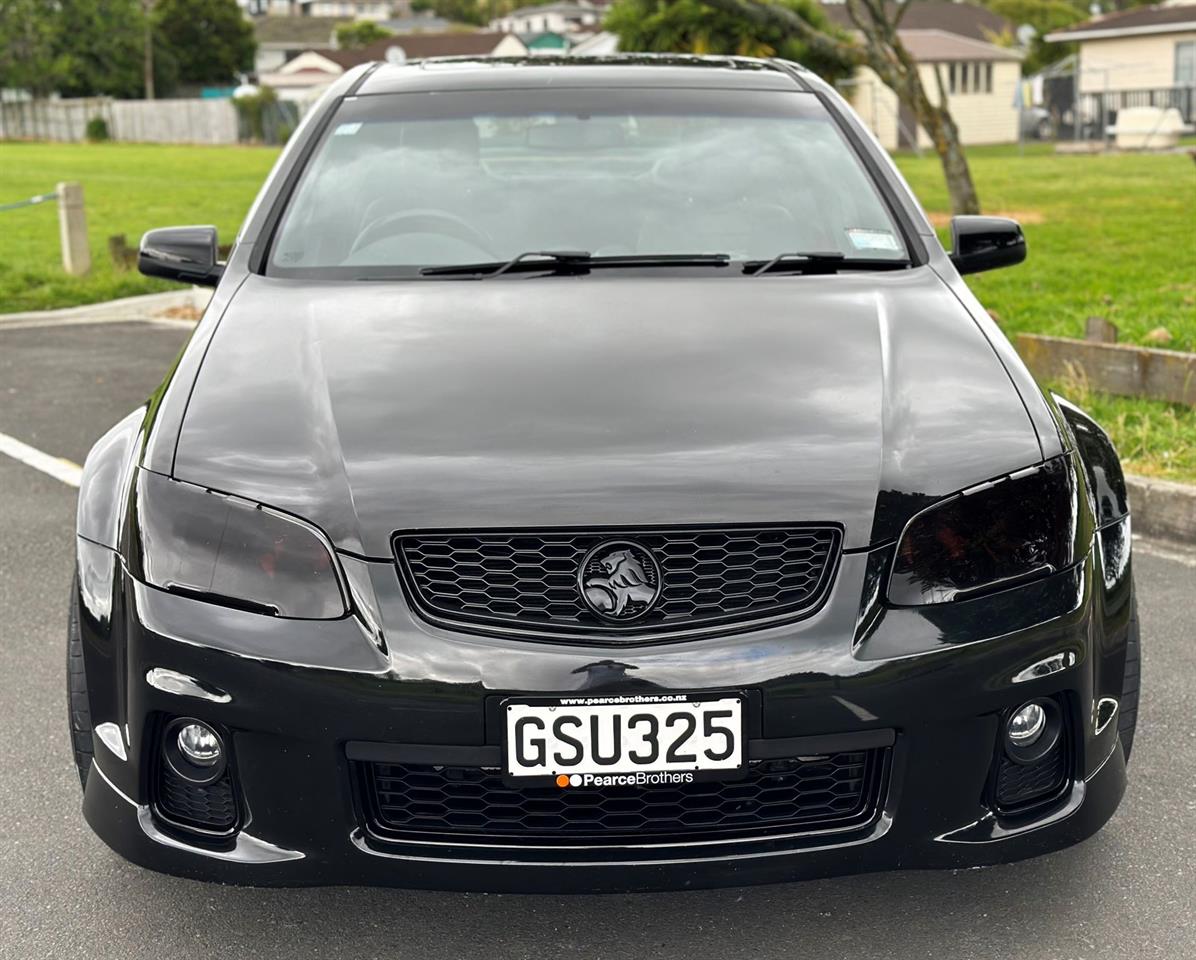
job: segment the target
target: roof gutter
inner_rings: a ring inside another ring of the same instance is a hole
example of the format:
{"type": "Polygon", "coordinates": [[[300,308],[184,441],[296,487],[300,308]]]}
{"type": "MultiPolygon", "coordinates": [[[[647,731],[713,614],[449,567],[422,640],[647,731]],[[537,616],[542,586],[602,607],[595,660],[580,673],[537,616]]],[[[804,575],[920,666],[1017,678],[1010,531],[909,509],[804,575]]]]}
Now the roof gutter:
{"type": "Polygon", "coordinates": [[[1161,24],[1122,28],[1112,27],[1104,29],[1097,27],[1090,29],[1074,31],[1059,31],[1047,34],[1044,39],[1049,42],[1067,42],[1090,39],[1113,39],[1130,36],[1188,32],[1196,32],[1196,20],[1188,22],[1161,24]]]}

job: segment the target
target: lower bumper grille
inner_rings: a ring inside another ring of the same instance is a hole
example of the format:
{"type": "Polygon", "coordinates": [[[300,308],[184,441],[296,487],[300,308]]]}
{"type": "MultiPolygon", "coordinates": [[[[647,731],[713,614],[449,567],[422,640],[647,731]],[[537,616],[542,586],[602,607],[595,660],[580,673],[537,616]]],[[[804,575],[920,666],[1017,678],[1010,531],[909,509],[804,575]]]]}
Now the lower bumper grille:
{"type": "Polygon", "coordinates": [[[1022,814],[1037,806],[1054,801],[1065,791],[1073,776],[1073,710],[1067,698],[1061,695],[1049,699],[1054,700],[1054,709],[1062,719],[1056,722],[1058,733],[1052,746],[1041,756],[1031,762],[1017,762],[1004,746],[1003,737],[998,738],[996,767],[992,780],[992,799],[998,813],[1010,815],[1022,814]]]}
{"type": "Polygon", "coordinates": [[[1050,798],[1059,792],[1067,776],[1067,751],[1062,744],[1049,752],[1042,759],[1030,764],[1018,764],[1007,758],[1001,758],[997,772],[996,789],[996,799],[999,809],[1006,811],[1050,798]]]}
{"type": "Polygon", "coordinates": [[[222,832],[231,830],[237,822],[237,806],[230,776],[227,771],[214,782],[202,785],[194,783],[178,775],[165,762],[158,766],[158,779],[156,794],[156,809],[163,818],[179,826],[207,831],[222,832]]]}
{"type": "Polygon", "coordinates": [[[668,787],[624,787],[597,789],[542,787],[511,788],[505,784],[499,770],[419,764],[363,763],[358,765],[366,818],[372,831],[383,839],[507,845],[530,841],[545,844],[587,843],[592,845],[679,842],[859,828],[871,821],[878,807],[888,750],[876,749],[804,758],[753,762],[743,780],[702,782],[668,787]]]}

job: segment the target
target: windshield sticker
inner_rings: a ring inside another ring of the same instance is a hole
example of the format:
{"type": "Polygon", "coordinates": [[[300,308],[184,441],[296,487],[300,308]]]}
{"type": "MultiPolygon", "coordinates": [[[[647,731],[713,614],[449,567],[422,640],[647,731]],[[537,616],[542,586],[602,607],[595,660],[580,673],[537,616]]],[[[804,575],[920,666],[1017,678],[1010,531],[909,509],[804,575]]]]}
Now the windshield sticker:
{"type": "Polygon", "coordinates": [[[353,122],[351,123],[343,123],[338,125],[333,134],[335,136],[350,136],[356,134],[362,126],[362,122],[353,122]]]}
{"type": "Polygon", "coordinates": [[[861,251],[884,251],[895,252],[901,250],[898,241],[891,231],[860,228],[847,228],[846,232],[855,249],[861,251]]]}

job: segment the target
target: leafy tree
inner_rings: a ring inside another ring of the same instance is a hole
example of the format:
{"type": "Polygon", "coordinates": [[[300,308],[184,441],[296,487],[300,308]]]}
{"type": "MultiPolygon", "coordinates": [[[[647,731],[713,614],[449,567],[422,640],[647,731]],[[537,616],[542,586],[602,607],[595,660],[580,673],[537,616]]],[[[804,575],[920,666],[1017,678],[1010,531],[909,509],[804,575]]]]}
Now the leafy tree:
{"type": "Polygon", "coordinates": [[[349,23],[338,24],[335,28],[336,46],[341,49],[359,49],[383,38],[392,35],[392,32],[371,21],[366,20],[349,23]]]}
{"type": "MultiPolygon", "coordinates": [[[[0,0],[0,86],[27,90],[39,97],[55,92],[69,97],[106,95],[123,98],[141,97],[144,92],[144,43],[146,18],[139,0],[0,0]]],[[[170,92],[177,80],[176,58],[159,37],[155,44],[155,76],[159,92],[170,92]]]]}
{"type": "Polygon", "coordinates": [[[56,0],[57,15],[55,23],[55,71],[57,92],[66,97],[99,95],[104,94],[120,98],[140,97],[143,92],[143,51],[144,17],[139,0],[56,0]]]}
{"type": "MultiPolygon", "coordinates": [[[[1048,33],[1088,19],[1089,13],[1081,3],[1070,0],[988,0],[985,5],[1014,25],[1014,30],[1023,25],[1028,25],[1034,28],[1036,35],[1029,45],[1023,64],[1023,74],[1032,75],[1074,51],[1074,44],[1048,43],[1041,39],[1048,33]]],[[[989,38],[995,43],[1005,46],[1013,46],[1016,42],[1016,35],[1011,31],[1010,35],[989,38]]]]}
{"type": "Polygon", "coordinates": [[[43,95],[52,91],[55,85],[54,57],[55,21],[48,14],[47,5],[41,0],[0,0],[0,88],[25,89],[36,95],[43,95]]]}
{"type": "MultiPolygon", "coordinates": [[[[164,46],[177,61],[179,82],[190,84],[228,84],[235,81],[238,73],[252,70],[256,45],[251,24],[242,16],[235,0],[156,0],[153,13],[158,36],[164,46]]],[[[155,44],[156,58],[159,44],[155,44]]]]}
{"type": "MultiPolygon", "coordinates": [[[[762,57],[777,56],[801,62],[828,80],[844,79],[853,72],[855,58],[833,48],[812,45],[781,23],[762,23],[744,18],[733,11],[699,0],[616,0],[603,25],[620,37],[620,49],[641,52],[687,52],[701,54],[728,54],[762,57]]],[[[847,37],[835,30],[815,0],[777,0],[778,4],[818,30],[846,45],[847,37]]]]}

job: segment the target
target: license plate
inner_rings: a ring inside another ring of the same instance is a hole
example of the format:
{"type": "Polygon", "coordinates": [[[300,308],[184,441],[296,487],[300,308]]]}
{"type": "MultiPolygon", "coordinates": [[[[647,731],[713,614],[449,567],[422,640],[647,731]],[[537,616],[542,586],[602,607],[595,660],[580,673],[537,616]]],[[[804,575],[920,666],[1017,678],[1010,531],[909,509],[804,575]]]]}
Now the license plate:
{"type": "Polygon", "coordinates": [[[743,696],[735,694],[637,694],[613,697],[578,697],[505,701],[504,763],[506,779],[517,784],[552,783],[561,787],[594,787],[636,785],[670,785],[712,779],[731,779],[745,770],[743,696]]]}

